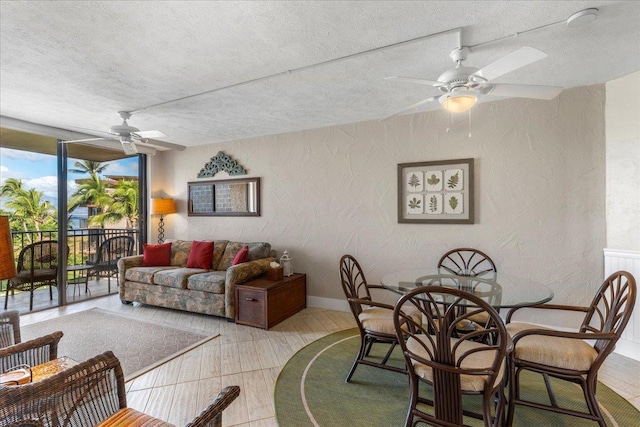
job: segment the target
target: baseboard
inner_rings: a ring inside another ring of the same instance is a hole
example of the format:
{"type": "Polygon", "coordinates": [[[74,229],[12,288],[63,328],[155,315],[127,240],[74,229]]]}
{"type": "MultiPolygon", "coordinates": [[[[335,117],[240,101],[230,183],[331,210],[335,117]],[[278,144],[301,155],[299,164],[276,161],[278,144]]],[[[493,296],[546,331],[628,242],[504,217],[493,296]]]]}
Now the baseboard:
{"type": "Polygon", "coordinates": [[[616,353],[629,358],[640,361],[640,344],[636,342],[620,338],[616,344],[614,351],[616,353]]]}
{"type": "Polygon", "coordinates": [[[307,295],[307,306],[312,307],[333,310],[344,312],[350,312],[349,306],[346,300],[328,298],[311,296],[307,295]]]}

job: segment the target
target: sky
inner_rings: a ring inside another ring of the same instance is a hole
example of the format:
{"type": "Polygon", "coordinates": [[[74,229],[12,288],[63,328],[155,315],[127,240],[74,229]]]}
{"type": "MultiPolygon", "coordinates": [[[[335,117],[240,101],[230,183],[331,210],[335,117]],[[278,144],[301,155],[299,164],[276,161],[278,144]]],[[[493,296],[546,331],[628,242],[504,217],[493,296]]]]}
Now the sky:
{"type": "MultiPolygon", "coordinates": [[[[25,189],[35,188],[43,193],[43,200],[48,200],[58,209],[57,190],[57,171],[56,156],[16,150],[0,147],[0,186],[9,178],[21,179],[25,189]]],[[[122,175],[138,177],[138,157],[133,157],[115,161],[105,162],[109,165],[102,174],[106,175],[122,175]]],[[[69,196],[77,189],[76,179],[87,178],[87,174],[77,174],[69,172],[67,186],[69,196]]],[[[77,159],[69,159],[69,169],[73,168],[77,159]]],[[[0,201],[0,207],[4,207],[5,200],[0,201]]]]}

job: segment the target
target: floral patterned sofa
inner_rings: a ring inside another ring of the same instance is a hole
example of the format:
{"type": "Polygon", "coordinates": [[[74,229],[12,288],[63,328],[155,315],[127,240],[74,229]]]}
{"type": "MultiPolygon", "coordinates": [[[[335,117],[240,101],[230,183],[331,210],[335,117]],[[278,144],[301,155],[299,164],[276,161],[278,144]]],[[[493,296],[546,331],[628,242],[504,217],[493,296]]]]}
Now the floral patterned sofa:
{"type": "Polygon", "coordinates": [[[262,242],[250,243],[231,242],[224,240],[215,240],[212,260],[210,269],[192,268],[186,267],[192,242],[181,240],[166,241],[171,243],[171,266],[142,267],[143,255],[124,257],[118,261],[120,298],[123,303],[138,302],[151,305],[230,318],[235,319],[235,285],[250,280],[267,272],[270,263],[275,255],[269,243],[262,242]],[[232,266],[235,255],[246,245],[249,249],[249,261],[232,266]]]}

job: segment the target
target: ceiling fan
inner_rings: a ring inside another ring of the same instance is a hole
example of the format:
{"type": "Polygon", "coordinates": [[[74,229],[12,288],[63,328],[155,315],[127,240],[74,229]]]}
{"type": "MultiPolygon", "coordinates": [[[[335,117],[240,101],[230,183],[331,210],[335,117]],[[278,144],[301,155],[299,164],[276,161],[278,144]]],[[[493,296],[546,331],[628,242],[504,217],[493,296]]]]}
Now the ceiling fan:
{"type": "MultiPolygon", "coordinates": [[[[131,116],[131,112],[119,111],[118,113],[123,122],[118,125],[111,126],[108,132],[93,130],[90,131],[95,132],[104,133],[108,135],[104,137],[72,140],[64,141],[66,143],[77,143],[93,141],[108,140],[117,140],[121,142],[124,153],[128,155],[138,154],[138,150],[135,143],[147,143],[149,139],[167,137],[163,132],[155,130],[145,131],[141,131],[137,128],[129,125],[127,121],[131,116]]],[[[166,148],[184,149],[184,146],[155,140],[153,144],[168,147],[166,148]]]]}
{"type": "Polygon", "coordinates": [[[457,64],[455,68],[446,71],[435,81],[409,77],[387,77],[386,80],[395,80],[432,86],[438,88],[443,94],[425,99],[394,114],[390,117],[399,115],[430,102],[439,101],[445,110],[455,113],[463,112],[472,108],[480,98],[489,97],[517,97],[550,100],[557,96],[563,89],[562,87],[530,85],[492,83],[493,80],[510,72],[540,60],[546,57],[546,53],[531,47],[523,47],[480,69],[463,66],[463,62],[467,59],[469,52],[469,47],[459,47],[451,51],[450,57],[457,64]]]}

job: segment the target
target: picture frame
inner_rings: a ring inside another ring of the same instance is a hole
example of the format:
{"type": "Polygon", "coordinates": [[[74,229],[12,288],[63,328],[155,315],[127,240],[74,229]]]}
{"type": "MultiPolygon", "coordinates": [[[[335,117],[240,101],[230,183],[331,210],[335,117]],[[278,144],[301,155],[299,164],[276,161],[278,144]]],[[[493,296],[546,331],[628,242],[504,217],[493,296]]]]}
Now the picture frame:
{"type": "Polygon", "coordinates": [[[413,223],[474,224],[474,158],[448,160],[406,163],[398,164],[398,223],[413,223]]]}

